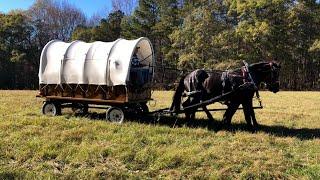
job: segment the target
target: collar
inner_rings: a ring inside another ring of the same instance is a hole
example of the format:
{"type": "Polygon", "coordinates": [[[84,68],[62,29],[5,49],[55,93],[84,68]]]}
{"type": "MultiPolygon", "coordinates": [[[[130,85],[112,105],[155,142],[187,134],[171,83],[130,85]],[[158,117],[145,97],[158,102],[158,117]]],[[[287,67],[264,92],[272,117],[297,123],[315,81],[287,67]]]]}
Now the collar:
{"type": "Polygon", "coordinates": [[[245,66],[242,66],[241,68],[243,80],[244,83],[253,83],[255,89],[257,90],[258,88],[255,83],[253,79],[249,70],[249,68],[246,64],[245,66]]]}

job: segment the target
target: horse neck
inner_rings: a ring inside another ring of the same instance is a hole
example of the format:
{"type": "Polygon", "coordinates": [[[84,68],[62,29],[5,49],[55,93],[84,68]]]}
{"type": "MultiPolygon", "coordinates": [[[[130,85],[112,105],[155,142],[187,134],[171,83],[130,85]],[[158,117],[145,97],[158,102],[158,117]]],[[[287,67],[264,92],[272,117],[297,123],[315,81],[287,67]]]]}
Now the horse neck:
{"type": "Polygon", "coordinates": [[[257,70],[257,69],[253,67],[254,68],[250,68],[250,72],[252,77],[255,84],[259,87],[259,85],[263,82],[265,82],[267,74],[265,72],[257,70]]]}
{"type": "Polygon", "coordinates": [[[263,74],[261,72],[253,71],[254,72],[250,72],[253,80],[254,82],[257,86],[259,89],[259,86],[263,81],[261,74],[263,74]]]}

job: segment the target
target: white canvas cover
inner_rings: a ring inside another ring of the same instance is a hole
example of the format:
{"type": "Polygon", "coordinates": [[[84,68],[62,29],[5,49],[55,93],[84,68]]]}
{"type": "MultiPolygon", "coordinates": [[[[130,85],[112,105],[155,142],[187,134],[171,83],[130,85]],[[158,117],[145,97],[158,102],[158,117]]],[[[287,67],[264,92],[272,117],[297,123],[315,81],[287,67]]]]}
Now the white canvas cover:
{"type": "Polygon", "coordinates": [[[130,78],[131,58],[137,46],[139,47],[137,55],[141,62],[145,67],[143,68],[150,68],[150,73],[152,73],[152,69],[149,65],[153,66],[154,62],[154,56],[152,46],[150,42],[147,38],[143,37],[135,40],[131,40],[119,39],[113,42],[99,42],[87,43],[80,41],[74,41],[70,43],[65,43],[61,41],[57,40],[50,41],[44,48],[40,57],[39,80],[39,84],[82,84],[105,85],[111,86],[120,85],[126,85],[130,78]]]}
{"type": "Polygon", "coordinates": [[[84,67],[86,58],[86,54],[91,45],[91,43],[85,43],[81,41],[73,41],[69,46],[66,51],[62,62],[61,73],[61,83],[74,84],[85,84],[84,78],[84,67]]]}

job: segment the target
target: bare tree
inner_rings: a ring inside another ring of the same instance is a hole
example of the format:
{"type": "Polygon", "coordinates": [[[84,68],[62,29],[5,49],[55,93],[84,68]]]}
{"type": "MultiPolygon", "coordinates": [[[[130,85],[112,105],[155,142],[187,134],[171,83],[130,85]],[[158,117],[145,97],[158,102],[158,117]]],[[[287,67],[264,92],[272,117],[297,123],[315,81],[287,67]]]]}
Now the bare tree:
{"type": "Polygon", "coordinates": [[[28,11],[30,18],[34,25],[36,30],[35,35],[38,40],[39,45],[41,47],[47,42],[52,39],[59,39],[64,41],[68,41],[71,37],[72,33],[77,26],[85,24],[86,20],[84,13],[73,5],[65,1],[43,0],[37,0],[33,5],[28,11]]]}
{"type": "Polygon", "coordinates": [[[93,27],[99,25],[100,22],[103,18],[104,17],[112,12],[109,8],[105,7],[102,8],[94,13],[87,21],[87,26],[89,27],[93,27]]]}
{"type": "Polygon", "coordinates": [[[137,0],[112,0],[112,6],[114,11],[120,10],[120,11],[124,12],[125,15],[131,15],[131,14],[133,11],[137,3],[137,0]]]}
{"type": "Polygon", "coordinates": [[[98,25],[99,25],[100,21],[101,21],[102,17],[99,13],[96,13],[92,15],[87,21],[86,25],[89,27],[94,27],[98,25]]]}

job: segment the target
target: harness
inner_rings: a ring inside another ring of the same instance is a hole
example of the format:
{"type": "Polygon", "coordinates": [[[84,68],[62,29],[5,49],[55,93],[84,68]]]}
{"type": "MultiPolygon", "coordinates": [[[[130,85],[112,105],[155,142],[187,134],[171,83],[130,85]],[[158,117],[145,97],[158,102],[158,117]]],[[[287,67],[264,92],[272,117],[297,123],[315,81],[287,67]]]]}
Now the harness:
{"type": "MultiPolygon", "coordinates": [[[[271,75],[271,79],[273,82],[274,76],[275,75],[271,72],[276,71],[276,69],[273,65],[271,61],[269,64],[270,65],[271,75]]],[[[274,82],[280,82],[278,80],[274,82]]]]}
{"type": "MultiPolygon", "coordinates": [[[[245,61],[243,61],[244,66],[241,67],[242,76],[243,80],[243,83],[252,83],[254,85],[254,89],[256,94],[256,98],[258,99],[260,106],[262,106],[262,102],[260,98],[260,96],[257,85],[256,84],[253,79],[251,74],[249,70],[249,64],[245,61]]],[[[226,93],[225,92],[226,84],[229,79],[230,81],[230,77],[229,73],[231,73],[227,70],[228,71],[224,71],[221,76],[222,86],[222,94],[226,93]]],[[[234,89],[233,85],[232,87],[231,85],[232,90],[234,89]]]]}
{"type": "MultiPolygon", "coordinates": [[[[227,82],[228,79],[229,81],[229,70],[225,71],[224,71],[221,76],[222,86],[222,94],[226,93],[223,91],[225,91],[225,87],[227,82]]],[[[231,87],[233,91],[233,86],[231,86],[231,87]]]]}
{"type": "Polygon", "coordinates": [[[245,61],[243,61],[244,66],[241,68],[244,80],[244,83],[247,82],[253,83],[256,95],[257,100],[258,99],[260,106],[262,106],[262,102],[260,98],[260,96],[257,85],[256,84],[253,79],[249,70],[249,64],[245,61]]]}

